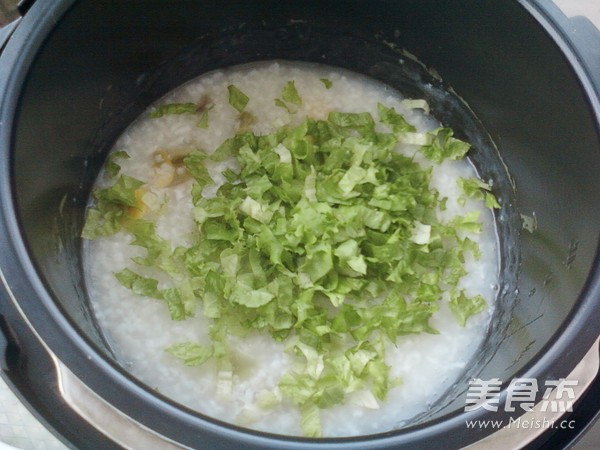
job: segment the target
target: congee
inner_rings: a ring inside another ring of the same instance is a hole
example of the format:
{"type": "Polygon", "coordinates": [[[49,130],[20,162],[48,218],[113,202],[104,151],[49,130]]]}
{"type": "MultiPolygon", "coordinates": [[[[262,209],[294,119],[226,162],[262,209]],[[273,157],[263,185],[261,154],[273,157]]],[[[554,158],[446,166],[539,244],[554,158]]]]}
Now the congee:
{"type": "Polygon", "coordinates": [[[118,362],[147,386],[203,414],[246,427],[280,434],[330,437],[372,434],[397,428],[410,418],[427,410],[464,371],[487,331],[496,296],[499,258],[493,210],[499,206],[488,181],[480,179],[468,159],[469,146],[431,116],[425,100],[404,98],[401,92],[361,75],[323,65],[270,61],[211,72],[184,84],[151,106],[115,143],[92,191],[83,230],[86,280],[95,316],[118,362]]]}

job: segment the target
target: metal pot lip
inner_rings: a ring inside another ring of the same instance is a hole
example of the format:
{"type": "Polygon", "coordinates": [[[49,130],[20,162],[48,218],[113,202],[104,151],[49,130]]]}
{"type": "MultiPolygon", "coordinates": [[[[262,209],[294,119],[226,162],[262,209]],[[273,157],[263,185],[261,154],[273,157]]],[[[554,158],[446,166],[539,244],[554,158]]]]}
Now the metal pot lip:
{"type": "MultiPolygon", "coordinates": [[[[351,448],[383,448],[392,445],[422,446],[426,439],[431,449],[431,439],[438,439],[440,448],[445,447],[454,439],[442,440],[459,431],[462,444],[482,438],[481,433],[468,436],[464,426],[465,420],[479,420],[490,416],[489,411],[454,412],[431,422],[399,431],[354,438],[310,440],[294,437],[288,437],[246,430],[184,409],[167,399],[155,395],[99,352],[66,317],[54,302],[37,273],[21,234],[15,210],[15,199],[12,193],[10,159],[13,126],[23,83],[40,47],[57,22],[77,0],[62,0],[55,2],[37,2],[23,19],[0,57],[0,182],[0,242],[3,252],[0,256],[0,279],[11,295],[14,304],[35,333],[59,359],[93,390],[110,403],[139,422],[152,427],[159,433],[177,438],[184,436],[193,442],[196,429],[210,434],[215,438],[254,446],[300,448],[309,445],[313,448],[330,448],[335,445],[351,448]],[[151,423],[145,417],[153,415],[162,419],[151,423]],[[38,302],[23,302],[18,299],[36,298],[38,302]],[[44,310],[37,308],[42,303],[44,310]]],[[[521,372],[526,377],[544,376],[557,361],[561,361],[565,375],[570,371],[597,338],[600,310],[595,304],[600,296],[600,256],[598,252],[585,287],[581,294],[576,308],[548,344],[521,372]]],[[[568,41],[555,28],[547,16],[529,0],[518,0],[559,46],[580,79],[595,116],[595,123],[600,127],[600,102],[588,73],[568,41]]],[[[494,419],[500,419],[500,413],[494,413],[494,419]]]]}

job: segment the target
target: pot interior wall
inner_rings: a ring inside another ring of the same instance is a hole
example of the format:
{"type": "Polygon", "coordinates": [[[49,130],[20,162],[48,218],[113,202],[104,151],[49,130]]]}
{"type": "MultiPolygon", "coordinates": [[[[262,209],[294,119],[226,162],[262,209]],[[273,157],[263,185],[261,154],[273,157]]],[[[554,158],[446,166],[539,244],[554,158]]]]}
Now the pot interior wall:
{"type": "MultiPolygon", "coordinates": [[[[276,58],[320,62],[372,75],[411,96],[426,96],[432,104],[436,116],[475,144],[473,161],[485,179],[492,177],[504,208],[497,218],[503,246],[505,283],[488,345],[478,356],[483,378],[509,379],[547,344],[572,312],[593,262],[598,236],[599,210],[594,200],[600,190],[600,163],[598,137],[585,96],[566,60],[547,36],[516,1],[463,2],[407,1],[400,2],[320,1],[296,2],[258,1],[203,2],[179,1],[176,7],[165,7],[164,2],[83,1],[75,4],[53,31],[37,56],[26,83],[18,113],[13,158],[13,182],[20,221],[32,257],[50,292],[76,327],[108,353],[88,307],[81,269],[79,234],[90,186],[114,139],[152,102],[174,87],[209,70],[252,61],[276,58]],[[442,83],[400,51],[405,49],[442,75],[442,83]],[[520,213],[537,219],[537,230],[520,232],[520,213]],[[473,113],[455,96],[447,93],[450,86],[466,101],[473,113]],[[506,163],[513,180],[508,178],[500,159],[506,163]],[[515,276],[521,252],[518,287],[515,276]],[[499,148],[500,160],[487,132],[499,148]]],[[[464,406],[464,398],[442,410],[464,406]]]]}

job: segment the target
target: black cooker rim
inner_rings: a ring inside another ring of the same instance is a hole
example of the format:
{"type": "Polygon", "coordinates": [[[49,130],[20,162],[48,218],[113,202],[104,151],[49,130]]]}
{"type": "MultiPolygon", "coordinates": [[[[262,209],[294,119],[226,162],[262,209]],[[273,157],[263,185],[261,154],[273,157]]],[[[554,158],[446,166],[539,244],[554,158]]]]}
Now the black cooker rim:
{"type": "MultiPolygon", "coordinates": [[[[37,273],[26,244],[20,232],[19,222],[16,216],[10,173],[10,153],[13,142],[14,120],[13,113],[18,110],[20,92],[37,51],[56,23],[79,0],[64,0],[55,2],[36,2],[20,23],[1,56],[0,73],[0,243],[4,251],[0,258],[0,277],[14,304],[33,332],[72,372],[100,396],[137,421],[166,436],[182,438],[182,431],[186,432],[184,444],[192,445],[194,441],[193,429],[201,429],[218,439],[243,442],[250,446],[300,448],[310,443],[312,448],[329,448],[336,444],[349,448],[381,448],[400,445],[412,446],[438,436],[440,448],[447,448],[458,437],[450,438],[459,430],[461,444],[482,438],[481,430],[474,430],[469,436],[464,426],[465,420],[483,420],[491,413],[481,409],[469,412],[456,411],[428,423],[393,432],[356,438],[307,440],[302,438],[281,436],[247,430],[189,411],[173,402],[154,393],[111,361],[68,320],[49,294],[37,273]],[[158,415],[162,420],[147,420],[149,410],[158,415]],[[39,302],[19,301],[35,297],[39,302]],[[39,310],[38,304],[43,304],[45,309],[39,310]]],[[[598,248],[593,266],[576,308],[549,342],[519,373],[524,377],[542,377],[552,365],[552,360],[560,360],[564,367],[572,369],[599,336],[600,308],[594,307],[600,297],[600,252],[598,248]]],[[[584,65],[566,37],[559,32],[550,18],[531,0],[516,0],[532,15],[560,48],[578,77],[586,94],[598,130],[600,126],[600,101],[584,65]]],[[[501,413],[494,413],[494,419],[501,419],[501,413]]]]}

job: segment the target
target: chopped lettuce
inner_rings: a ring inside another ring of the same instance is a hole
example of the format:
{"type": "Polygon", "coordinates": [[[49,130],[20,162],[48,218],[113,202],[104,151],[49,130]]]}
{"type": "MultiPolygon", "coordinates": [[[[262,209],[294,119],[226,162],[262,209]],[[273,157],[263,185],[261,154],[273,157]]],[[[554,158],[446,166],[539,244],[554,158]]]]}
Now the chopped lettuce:
{"type": "Polygon", "coordinates": [[[486,192],[485,195],[485,206],[488,208],[495,209],[499,209],[502,207],[501,206],[494,194],[490,192],[486,192]]]}
{"type": "Polygon", "coordinates": [[[106,188],[96,189],[91,193],[95,203],[88,209],[85,223],[82,232],[82,237],[88,239],[93,239],[111,235],[122,229],[132,218],[135,210],[139,210],[141,206],[140,201],[139,190],[144,186],[143,182],[134,178],[121,174],[112,186],[106,188]]]}
{"type": "Polygon", "coordinates": [[[210,111],[213,107],[213,105],[209,106],[211,107],[205,108],[200,112],[200,116],[196,125],[199,128],[203,129],[207,129],[209,125],[209,113],[210,111]]]}
{"type": "Polygon", "coordinates": [[[117,160],[122,159],[129,159],[130,157],[127,152],[123,151],[116,151],[111,153],[108,157],[105,165],[105,169],[107,174],[110,178],[114,178],[120,173],[121,167],[117,162],[117,160]]]}
{"type": "Polygon", "coordinates": [[[133,261],[138,265],[151,267],[156,267],[163,270],[168,273],[177,273],[178,271],[172,258],[172,251],[170,242],[157,235],[154,222],[145,220],[136,220],[128,224],[126,228],[134,238],[130,245],[141,247],[147,251],[144,256],[133,257],[133,261]]]}
{"type": "Polygon", "coordinates": [[[454,137],[454,133],[452,129],[448,128],[439,128],[429,133],[433,139],[431,143],[422,147],[421,151],[425,157],[434,162],[439,164],[445,159],[451,159],[453,160],[462,159],[470,149],[470,144],[454,137]]]}
{"type": "Polygon", "coordinates": [[[196,366],[202,364],[212,357],[213,353],[213,345],[204,345],[192,342],[182,342],[184,343],[175,344],[167,348],[166,351],[183,362],[186,366],[196,366]]]}
{"type": "MultiPolygon", "coordinates": [[[[435,213],[445,207],[446,199],[430,186],[431,171],[393,149],[399,142],[419,145],[424,156],[435,163],[464,157],[470,145],[454,137],[452,130],[443,127],[426,134],[418,132],[396,109],[377,104],[379,122],[369,113],[331,111],[326,121],[307,118],[299,124],[283,126],[272,133],[259,136],[244,128],[221,144],[211,155],[199,150],[187,154],[183,163],[195,181],[192,188],[193,216],[198,229],[189,246],[173,249],[170,243],[158,235],[153,221],[127,219],[127,208],[137,208],[136,192],[144,183],[121,174],[112,187],[94,191],[95,206],[89,210],[83,236],[90,238],[107,235],[124,228],[145,252],[132,260],[136,265],[161,274],[155,280],[127,268],[115,274],[120,283],[137,294],[163,300],[173,320],[184,320],[199,311],[211,321],[211,345],[188,342],[171,345],[166,351],[187,365],[200,365],[213,357],[217,362],[218,396],[228,397],[231,392],[235,369],[226,336],[260,331],[284,342],[298,364],[281,378],[269,401],[279,403],[282,394],[300,409],[302,429],[306,436],[321,436],[320,410],[350,400],[369,408],[377,408],[398,381],[390,378],[390,368],[385,361],[385,344],[409,333],[438,333],[429,323],[449,289],[449,307],[462,327],[470,317],[486,308],[481,296],[470,297],[456,287],[466,272],[464,264],[466,253],[478,257],[479,247],[467,236],[482,231],[477,211],[458,216],[443,224],[435,213]],[[237,170],[224,169],[223,181],[212,198],[201,195],[204,187],[213,183],[206,164],[235,159],[237,170]]],[[[499,207],[488,185],[476,179],[460,180],[464,195],[484,201],[489,208],[499,207]]],[[[275,104],[291,111],[303,103],[293,81],[287,82],[275,104]]],[[[229,85],[229,104],[242,114],[249,98],[234,85],[229,85]]],[[[185,112],[184,107],[164,106],[161,114],[185,112]]],[[[262,412],[251,408],[241,414],[249,421],[262,412]]],[[[427,103],[415,100],[406,107],[428,109],[427,103]]],[[[199,126],[208,125],[204,110],[199,126]]],[[[328,90],[332,82],[320,79],[328,90]]]]}
{"type": "Polygon", "coordinates": [[[330,80],[326,78],[321,78],[320,81],[322,82],[326,89],[330,89],[333,85],[333,82],[330,80]]]}
{"type": "Polygon", "coordinates": [[[275,99],[275,105],[282,108],[286,109],[290,113],[294,113],[295,111],[294,107],[302,106],[302,100],[296,88],[295,83],[292,79],[286,83],[283,89],[280,98],[275,99]]]}
{"type": "Polygon", "coordinates": [[[205,153],[202,151],[193,151],[186,156],[183,161],[187,170],[192,176],[196,181],[201,188],[209,184],[212,184],[213,182],[205,165],[205,162],[207,158],[205,153]]]}
{"type": "Polygon", "coordinates": [[[320,411],[318,406],[311,403],[306,403],[301,408],[301,427],[303,432],[306,437],[319,437],[322,435],[320,417],[320,411]]]}
{"type": "Polygon", "coordinates": [[[295,86],[295,82],[292,80],[288,81],[283,89],[281,96],[282,100],[288,103],[290,103],[298,106],[302,104],[302,100],[295,86]]]}
{"type": "Polygon", "coordinates": [[[126,219],[126,212],[120,206],[102,202],[88,209],[84,226],[82,232],[82,237],[86,239],[94,239],[111,235],[115,233],[121,229],[123,223],[126,219]]]}
{"type": "Polygon", "coordinates": [[[110,187],[95,191],[93,195],[98,202],[103,202],[121,206],[136,207],[138,202],[136,195],[136,190],[145,184],[141,181],[126,175],[120,175],[114,184],[110,187]]]}
{"type": "Polygon", "coordinates": [[[229,97],[229,104],[234,108],[240,113],[242,113],[246,106],[249,101],[249,97],[245,94],[238,88],[234,85],[228,85],[229,97]]]}
{"type": "Polygon", "coordinates": [[[159,118],[168,115],[193,114],[197,113],[198,105],[194,103],[188,102],[190,103],[174,103],[164,104],[159,106],[150,113],[150,118],[159,118]]]}
{"type": "Polygon", "coordinates": [[[484,201],[486,207],[492,209],[498,209],[502,207],[498,202],[495,196],[491,191],[492,189],[490,185],[476,178],[460,178],[456,181],[463,190],[464,196],[458,198],[459,203],[464,204],[465,200],[465,196],[484,201]]]}
{"type": "Polygon", "coordinates": [[[161,299],[162,295],[158,287],[158,280],[151,278],[144,277],[126,268],[114,275],[120,283],[138,295],[161,299]]]}
{"type": "Polygon", "coordinates": [[[412,125],[407,122],[403,115],[396,112],[394,108],[388,108],[380,103],[377,105],[380,119],[381,122],[389,126],[395,133],[408,132],[415,132],[416,128],[412,125]]]}
{"type": "Polygon", "coordinates": [[[212,104],[208,104],[209,100],[205,98],[198,103],[189,102],[181,103],[169,103],[157,106],[149,115],[153,119],[164,117],[162,116],[189,114],[199,115],[196,127],[204,129],[208,128],[209,111],[215,106],[212,104]]]}
{"type": "Polygon", "coordinates": [[[449,303],[451,311],[457,319],[460,325],[464,327],[468,319],[472,316],[484,310],[486,306],[486,302],[481,295],[478,295],[471,297],[466,296],[463,290],[457,292],[453,292],[449,303]]]}

